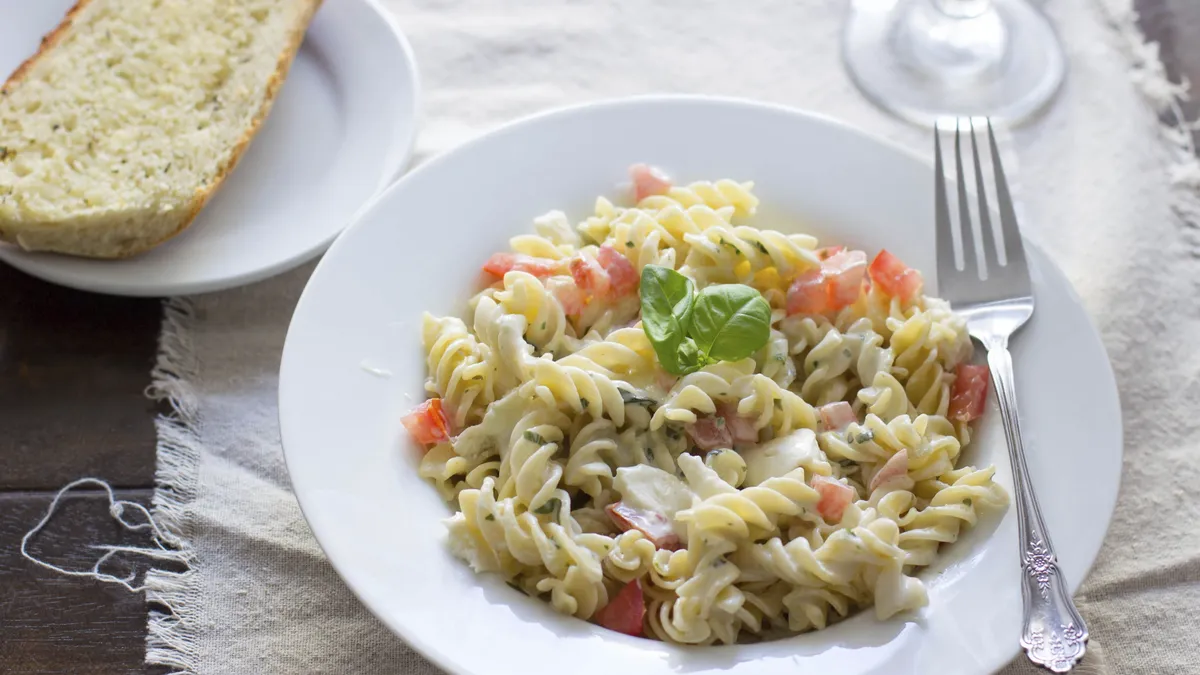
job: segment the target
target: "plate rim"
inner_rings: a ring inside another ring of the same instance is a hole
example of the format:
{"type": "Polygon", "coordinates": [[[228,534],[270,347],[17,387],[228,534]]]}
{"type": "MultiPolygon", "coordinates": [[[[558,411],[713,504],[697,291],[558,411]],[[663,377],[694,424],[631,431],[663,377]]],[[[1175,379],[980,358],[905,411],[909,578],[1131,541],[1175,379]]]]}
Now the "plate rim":
{"type": "MultiPolygon", "coordinates": [[[[837,127],[867,141],[914,160],[932,174],[934,170],[934,162],[897,142],[825,113],[752,98],[719,95],[659,93],[606,98],[546,109],[502,123],[436,156],[416,167],[375,197],[359,211],[355,220],[338,235],[307,281],[294,309],[286,334],[280,362],[277,392],[281,447],[288,472],[292,475],[293,452],[289,452],[285,419],[289,365],[295,361],[292,335],[296,325],[295,318],[306,304],[313,284],[348,234],[360,226],[374,210],[415,177],[497,135],[515,133],[527,127],[560,117],[584,113],[590,110],[661,104],[711,104],[754,109],[802,118],[837,127]]],[[[1104,391],[1112,395],[1117,413],[1115,417],[1119,454],[1115,487],[1108,496],[1103,512],[1104,536],[1078,579],[1067,583],[1073,596],[1090,574],[1099,558],[1110,530],[1123,480],[1124,440],[1124,423],[1119,391],[1111,357],[1094,320],[1067,276],[1052,257],[1035,241],[1023,234],[1023,240],[1043,257],[1074,304],[1081,309],[1088,330],[1105,356],[1105,367],[1097,373],[1105,383],[1104,391]]],[[[458,675],[477,675],[464,670],[457,659],[418,636],[405,625],[394,624],[378,614],[364,595],[341,571],[341,566],[326,547],[309,517],[305,499],[294,483],[292,487],[302,514],[319,545],[343,583],[367,609],[397,637],[446,672],[458,675]]],[[[1014,642],[1010,647],[1008,660],[994,666],[1001,669],[1021,653],[1021,646],[1014,642]]]]}
{"type": "Polygon", "coordinates": [[[253,270],[201,281],[141,283],[135,282],[91,279],[43,265],[40,259],[14,245],[0,245],[0,263],[6,264],[23,273],[53,284],[84,292],[123,297],[157,297],[201,294],[236,288],[274,277],[299,266],[328,250],[341,234],[360,219],[361,215],[411,166],[422,120],[422,85],[415,54],[394,13],[387,9],[380,0],[356,0],[364,7],[374,13],[387,28],[403,57],[403,67],[412,83],[411,107],[406,116],[411,122],[407,135],[388,150],[385,168],[373,193],[346,218],[343,226],[293,256],[253,270]]]}

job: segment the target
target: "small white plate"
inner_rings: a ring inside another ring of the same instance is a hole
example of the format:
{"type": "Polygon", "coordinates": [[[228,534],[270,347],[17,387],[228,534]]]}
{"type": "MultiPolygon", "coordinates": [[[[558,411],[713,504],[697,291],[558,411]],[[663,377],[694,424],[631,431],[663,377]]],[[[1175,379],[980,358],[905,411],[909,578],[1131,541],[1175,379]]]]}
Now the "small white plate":
{"type": "MultiPolygon", "coordinates": [[[[314,20],[269,117],[234,172],[189,228],[177,237],[144,254],[126,260],[103,261],[24,251],[16,246],[0,243],[0,259],[27,273],[52,282],[89,291],[128,296],[156,296],[200,293],[238,286],[278,274],[320,254],[369,200],[406,168],[416,135],[418,80],[411,48],[388,12],[374,0],[339,0],[324,3],[314,20]]],[[[4,77],[36,50],[41,38],[58,24],[75,0],[0,0],[0,77],[4,77]]]]}
{"type": "MultiPolygon", "coordinates": [[[[812,232],[829,244],[844,243],[871,251],[886,247],[936,281],[931,162],[834,121],[789,109],[738,101],[668,96],[615,102],[551,112],[507,126],[432,160],[392,187],[337,241],[316,269],[297,307],[286,341],[280,378],[280,421],[287,465],[303,511],[334,566],[360,598],[394,630],[449,672],[485,675],[739,674],[943,675],[991,673],[1017,655],[1021,608],[1015,507],[969,531],[924,575],[931,596],[928,608],[880,623],[869,610],[822,631],[759,644],[695,648],[624,636],[555,612],[545,603],[522,596],[493,575],[476,575],[446,550],[443,523],[450,510],[417,474],[417,454],[398,420],[422,397],[425,368],[419,333],[421,312],[461,312],[479,279],[479,264],[548,209],[563,208],[575,221],[588,213],[597,193],[615,194],[629,164],[640,160],[664,167],[681,182],[724,177],[754,181],[763,207],[755,221],[759,226],[812,232]]],[[[1113,374],[1099,337],[1063,275],[1047,256],[1031,245],[1028,250],[1038,311],[1012,344],[1030,470],[1070,588],[1077,589],[1100,548],[1118,493],[1122,448],[1121,414],[1113,374]]],[[[964,460],[998,467],[997,480],[1012,492],[1011,471],[995,406],[983,418],[964,460]]]]}

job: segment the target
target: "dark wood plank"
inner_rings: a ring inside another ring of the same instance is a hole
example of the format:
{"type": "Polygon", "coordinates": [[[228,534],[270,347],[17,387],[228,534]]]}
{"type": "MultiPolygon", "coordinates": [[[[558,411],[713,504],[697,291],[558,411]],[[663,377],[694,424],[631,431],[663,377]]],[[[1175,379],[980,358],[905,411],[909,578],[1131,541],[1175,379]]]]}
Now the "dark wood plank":
{"type": "MultiPolygon", "coordinates": [[[[1195,86],[1200,86],[1200,3],[1195,0],[1135,0],[1135,7],[1139,14],[1139,23],[1147,38],[1159,44],[1161,57],[1173,81],[1189,80],[1195,86]]],[[[1193,91],[1192,100],[1183,102],[1181,106],[1188,120],[1200,118],[1200,92],[1193,91]]],[[[1193,137],[1200,145],[1200,131],[1193,133],[1193,137]]]]}
{"type": "Polygon", "coordinates": [[[0,489],[54,489],[82,475],[95,475],[120,486],[145,487],[152,485],[155,447],[154,404],[143,396],[155,354],[162,307],[158,300],[115,298],[71,290],[47,284],[0,263],[0,430],[0,489]]]}
{"type": "MultiPolygon", "coordinates": [[[[160,673],[166,669],[148,669],[142,665],[147,612],[142,594],[132,594],[119,586],[64,576],[40,568],[20,557],[18,550],[21,537],[41,518],[53,495],[38,493],[0,493],[0,671],[13,675],[73,674],[160,673]]],[[[124,532],[107,514],[107,499],[101,492],[81,492],[65,497],[57,514],[31,547],[41,558],[70,569],[88,569],[97,554],[85,547],[99,543],[139,545],[147,541],[141,535],[124,532]]],[[[118,492],[118,498],[149,504],[151,490],[118,492]]]]}

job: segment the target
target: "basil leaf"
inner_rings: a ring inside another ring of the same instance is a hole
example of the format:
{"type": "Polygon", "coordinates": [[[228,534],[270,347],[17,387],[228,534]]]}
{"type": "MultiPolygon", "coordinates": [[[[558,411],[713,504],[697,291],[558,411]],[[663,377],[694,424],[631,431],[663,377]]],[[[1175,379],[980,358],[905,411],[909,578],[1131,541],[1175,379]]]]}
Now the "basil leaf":
{"type": "Polygon", "coordinates": [[[619,387],[618,390],[624,404],[628,404],[639,405],[647,407],[654,407],[658,402],[639,393],[619,387]]]}
{"type": "Polygon", "coordinates": [[[648,264],[642,271],[640,289],[643,329],[665,369],[675,375],[683,374],[679,359],[679,349],[686,337],[687,329],[694,307],[694,285],[691,279],[669,268],[648,264]]]}
{"type": "Polygon", "coordinates": [[[534,513],[545,515],[554,513],[558,511],[561,505],[560,499],[556,497],[552,497],[534,510],[534,513]]]}
{"type": "Polygon", "coordinates": [[[771,309],[769,305],[756,289],[740,284],[712,285],[702,290],[695,301],[690,330],[691,337],[695,339],[698,348],[714,361],[735,361],[748,357],[763,346],[769,338],[771,309]]]}
{"type": "Polygon", "coordinates": [[[687,338],[678,346],[677,357],[677,362],[679,370],[676,374],[681,376],[689,374],[712,362],[704,353],[700,351],[695,341],[691,338],[687,338]]]}

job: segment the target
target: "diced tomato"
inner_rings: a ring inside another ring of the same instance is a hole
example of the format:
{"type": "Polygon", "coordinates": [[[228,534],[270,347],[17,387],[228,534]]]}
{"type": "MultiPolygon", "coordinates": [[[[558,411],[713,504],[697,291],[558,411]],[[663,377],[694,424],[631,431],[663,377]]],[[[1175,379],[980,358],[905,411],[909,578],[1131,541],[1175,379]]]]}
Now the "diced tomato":
{"type": "Polygon", "coordinates": [[[845,246],[833,246],[817,249],[815,252],[818,259],[823,261],[845,250],[845,246]]]}
{"type": "Polygon", "coordinates": [[[630,166],[629,172],[634,185],[635,202],[640,202],[648,196],[666,194],[672,186],[671,180],[660,170],[641,163],[630,166]]]}
{"type": "Polygon", "coordinates": [[[728,430],[734,444],[743,445],[757,444],[759,435],[753,418],[739,416],[737,409],[737,404],[722,402],[717,405],[716,414],[725,420],[724,428],[728,430]]]}
{"type": "Polygon", "coordinates": [[[852,422],[856,422],[857,418],[850,404],[843,401],[822,405],[817,410],[822,422],[823,427],[825,431],[842,431],[852,422]]]}
{"type": "Polygon", "coordinates": [[[603,297],[608,293],[610,281],[608,275],[604,269],[596,260],[583,256],[578,256],[571,259],[569,265],[570,272],[578,287],[588,295],[594,297],[603,297]]]}
{"type": "Polygon", "coordinates": [[[949,409],[949,415],[951,419],[963,422],[969,422],[982,416],[985,407],[990,373],[988,366],[982,365],[962,364],[956,370],[956,376],[952,391],[949,409]]]}
{"type": "Polygon", "coordinates": [[[862,281],[866,274],[867,266],[865,252],[855,250],[853,251],[840,251],[823,262],[823,271],[829,282],[830,309],[837,310],[850,305],[857,301],[862,289],[862,281]]]}
{"type": "Polygon", "coordinates": [[[923,281],[919,272],[907,266],[895,256],[886,250],[882,250],[871,263],[869,269],[870,276],[874,284],[879,286],[881,291],[891,297],[897,298],[903,301],[911,301],[921,290],[923,281]]]}
{"type": "Polygon", "coordinates": [[[840,523],[846,509],[855,499],[857,495],[854,489],[848,485],[828,477],[818,475],[813,477],[811,485],[821,495],[817,507],[818,513],[830,524],[840,523]]]}
{"type": "Polygon", "coordinates": [[[500,252],[492,255],[483,266],[484,271],[501,278],[510,271],[516,270],[526,272],[540,278],[554,275],[561,267],[561,262],[544,258],[537,258],[523,254],[500,252]]]}
{"type": "Polygon", "coordinates": [[[610,296],[617,297],[626,295],[637,289],[639,282],[639,275],[637,271],[627,258],[611,246],[605,243],[600,249],[596,260],[609,276],[610,296]]]}
{"type": "Polygon", "coordinates": [[[609,602],[595,614],[596,623],[606,628],[632,636],[639,637],[643,635],[643,623],[646,610],[640,580],[635,579],[623,587],[609,602]]]}
{"type": "Polygon", "coordinates": [[[787,294],[787,310],[789,314],[820,314],[841,309],[854,303],[861,294],[866,270],[866,255],[860,251],[839,250],[824,258],[820,268],[803,273],[795,279],[787,294]]]}
{"type": "Polygon", "coordinates": [[[401,422],[417,442],[426,446],[432,444],[449,441],[452,435],[450,424],[440,398],[433,398],[423,402],[407,415],[402,418],[401,422]]]}
{"type": "Polygon", "coordinates": [[[908,454],[907,449],[902,449],[889,459],[872,478],[867,489],[873,493],[876,488],[902,476],[907,475],[908,469],[908,454]]]}
{"type": "Polygon", "coordinates": [[[818,269],[806,272],[798,276],[787,292],[787,311],[788,315],[803,314],[822,314],[828,309],[828,287],[822,271],[818,269]]]}
{"type": "Polygon", "coordinates": [[[686,431],[698,448],[705,451],[720,448],[732,448],[732,434],[723,417],[715,416],[705,416],[698,418],[696,422],[687,426],[686,431]]]}
{"type": "Polygon", "coordinates": [[[606,507],[606,511],[615,525],[623,531],[635,529],[639,531],[659,549],[676,550],[680,548],[682,543],[679,537],[675,532],[669,519],[663,514],[657,512],[634,508],[619,501],[606,507]]]}

